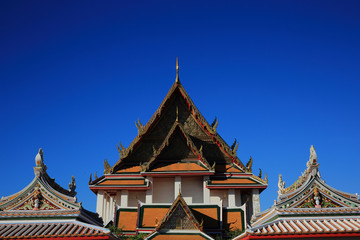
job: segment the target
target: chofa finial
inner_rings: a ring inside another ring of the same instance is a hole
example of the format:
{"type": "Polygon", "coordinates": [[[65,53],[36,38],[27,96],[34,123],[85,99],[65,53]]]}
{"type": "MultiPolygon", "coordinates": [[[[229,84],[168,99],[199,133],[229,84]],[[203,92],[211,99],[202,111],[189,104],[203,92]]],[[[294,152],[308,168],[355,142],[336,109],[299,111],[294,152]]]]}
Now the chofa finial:
{"type": "Polygon", "coordinates": [[[179,69],[178,56],[176,59],[176,68],[177,72],[176,77],[176,83],[180,83],[179,76],[179,69]]]}

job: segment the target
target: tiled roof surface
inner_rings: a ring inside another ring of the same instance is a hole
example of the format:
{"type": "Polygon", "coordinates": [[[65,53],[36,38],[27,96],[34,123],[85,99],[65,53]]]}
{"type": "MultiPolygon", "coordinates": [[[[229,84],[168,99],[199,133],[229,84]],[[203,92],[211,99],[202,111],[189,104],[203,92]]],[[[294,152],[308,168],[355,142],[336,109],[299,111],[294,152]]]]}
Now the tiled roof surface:
{"type": "Polygon", "coordinates": [[[107,179],[105,180],[98,185],[112,185],[119,186],[123,185],[127,186],[132,185],[143,185],[145,184],[145,180],[143,179],[120,179],[122,180],[116,179],[107,179]]]}
{"type": "Polygon", "coordinates": [[[0,239],[15,239],[40,237],[43,238],[57,237],[61,236],[74,237],[100,236],[110,235],[110,230],[103,228],[97,227],[87,224],[80,222],[44,222],[40,223],[15,223],[17,224],[1,223],[0,226],[0,239]]]}
{"type": "Polygon", "coordinates": [[[155,167],[151,170],[153,171],[158,172],[164,172],[183,171],[208,171],[207,169],[195,163],[186,162],[182,163],[178,162],[177,163],[167,164],[164,166],[155,167]]]}
{"type": "Polygon", "coordinates": [[[211,180],[211,184],[256,184],[256,182],[251,180],[252,179],[236,178],[227,178],[225,179],[221,179],[211,180]]]}
{"type": "Polygon", "coordinates": [[[125,167],[115,172],[121,174],[126,173],[137,173],[141,171],[141,167],[139,166],[132,166],[128,167],[125,167]]]}
{"type": "Polygon", "coordinates": [[[1,218],[20,217],[36,217],[38,218],[51,217],[62,216],[60,217],[67,216],[75,216],[80,214],[80,210],[48,210],[44,211],[30,210],[18,210],[16,211],[0,211],[0,220],[1,218]]]}
{"type": "Polygon", "coordinates": [[[168,211],[170,207],[169,205],[169,207],[159,208],[153,207],[155,208],[144,208],[143,210],[143,214],[142,223],[140,227],[156,227],[156,219],[159,223],[161,221],[168,211]]]}
{"type": "Polygon", "coordinates": [[[252,235],[267,235],[300,234],[330,233],[340,233],[338,232],[347,233],[352,233],[360,231],[360,218],[342,218],[320,219],[313,219],[309,218],[307,219],[282,219],[259,227],[251,228],[248,232],[252,235]]]}
{"type": "Polygon", "coordinates": [[[122,231],[136,231],[137,219],[138,216],[136,211],[119,211],[118,220],[117,228],[124,230],[122,231]]]}
{"type": "Polygon", "coordinates": [[[203,236],[199,234],[200,235],[190,235],[190,236],[187,234],[180,235],[182,234],[173,235],[167,234],[161,235],[157,235],[153,238],[150,239],[159,240],[170,240],[168,239],[175,240],[189,240],[187,239],[196,240],[201,240],[208,239],[203,236]]]}

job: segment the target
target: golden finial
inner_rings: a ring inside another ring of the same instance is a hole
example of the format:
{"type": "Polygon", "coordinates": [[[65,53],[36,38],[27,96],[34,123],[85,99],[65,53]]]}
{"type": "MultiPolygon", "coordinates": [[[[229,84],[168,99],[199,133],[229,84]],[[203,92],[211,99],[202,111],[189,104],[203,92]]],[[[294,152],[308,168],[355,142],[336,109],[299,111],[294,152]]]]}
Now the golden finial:
{"type": "Polygon", "coordinates": [[[179,70],[178,57],[176,59],[176,68],[177,72],[176,79],[176,83],[180,83],[179,78],[179,70]]]}

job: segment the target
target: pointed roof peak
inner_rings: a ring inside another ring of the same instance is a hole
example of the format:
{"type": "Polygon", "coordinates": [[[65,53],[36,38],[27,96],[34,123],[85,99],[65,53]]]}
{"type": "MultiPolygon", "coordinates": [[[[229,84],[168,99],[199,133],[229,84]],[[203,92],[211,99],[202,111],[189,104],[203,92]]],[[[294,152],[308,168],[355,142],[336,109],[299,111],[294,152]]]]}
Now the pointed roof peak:
{"type": "Polygon", "coordinates": [[[180,84],[179,75],[179,67],[178,56],[176,59],[176,72],[177,70],[176,78],[175,82],[179,84],[180,84]]]}

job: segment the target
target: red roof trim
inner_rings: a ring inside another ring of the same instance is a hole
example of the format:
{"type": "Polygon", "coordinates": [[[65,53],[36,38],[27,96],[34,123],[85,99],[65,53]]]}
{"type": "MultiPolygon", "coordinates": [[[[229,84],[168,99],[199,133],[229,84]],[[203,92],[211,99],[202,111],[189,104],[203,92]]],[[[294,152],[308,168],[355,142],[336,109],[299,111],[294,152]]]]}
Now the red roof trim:
{"type": "Polygon", "coordinates": [[[360,236],[360,233],[320,233],[318,234],[293,234],[275,235],[257,236],[249,235],[243,238],[237,238],[237,240],[241,240],[260,239],[274,239],[293,238],[319,238],[338,237],[351,237],[360,236]]]}
{"type": "Polygon", "coordinates": [[[200,176],[214,175],[214,172],[197,172],[193,171],[195,172],[163,172],[145,172],[141,174],[144,176],[185,176],[193,175],[197,176],[202,175],[200,176]]]}
{"type": "Polygon", "coordinates": [[[241,189],[252,188],[250,189],[254,188],[265,189],[268,187],[266,186],[262,186],[264,185],[259,186],[247,185],[225,185],[221,186],[207,186],[208,189],[225,189],[234,188],[239,189],[243,188],[241,189]]]}

